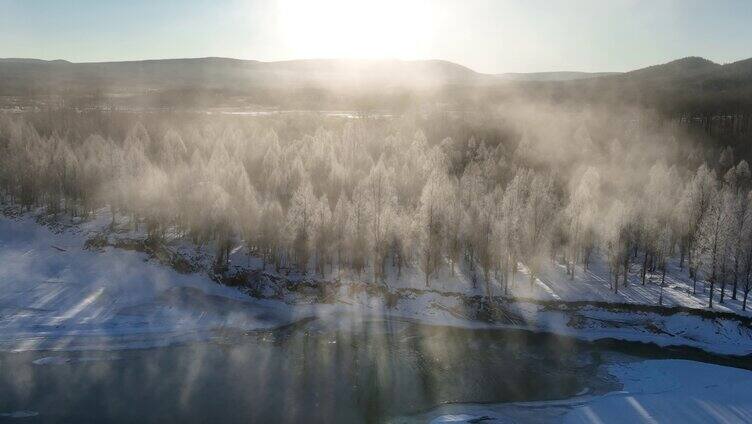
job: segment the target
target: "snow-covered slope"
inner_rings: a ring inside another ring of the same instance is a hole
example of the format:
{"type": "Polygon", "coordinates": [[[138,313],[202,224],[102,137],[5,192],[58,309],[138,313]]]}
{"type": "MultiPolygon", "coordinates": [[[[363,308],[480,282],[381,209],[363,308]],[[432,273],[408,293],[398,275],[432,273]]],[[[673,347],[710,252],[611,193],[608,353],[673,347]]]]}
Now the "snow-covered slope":
{"type": "Polygon", "coordinates": [[[0,350],[107,348],[154,346],[205,337],[210,331],[225,327],[247,329],[271,327],[297,319],[292,310],[268,301],[256,301],[231,288],[220,286],[203,274],[182,274],[148,259],[143,253],[110,248],[99,251],[83,250],[87,234],[106,225],[106,221],[96,220],[56,232],[35,222],[28,214],[12,219],[0,218],[0,350]]]}
{"type": "MultiPolygon", "coordinates": [[[[195,246],[178,237],[168,241],[168,249],[195,266],[197,271],[180,273],[148,253],[110,246],[113,240],[123,242],[126,248],[146,235],[128,230],[107,232],[111,217],[104,210],[92,220],[81,222],[39,221],[45,219],[28,213],[0,219],[0,350],[69,349],[113,349],[163,345],[210,338],[219,330],[240,331],[274,327],[312,316],[338,320],[342,314],[363,319],[401,318],[433,324],[491,328],[511,328],[558,333],[586,340],[616,339],[658,344],[662,346],[690,346],[716,353],[741,355],[752,354],[752,329],[744,318],[734,319],[651,308],[636,310],[622,304],[655,305],[657,296],[656,283],[640,284],[634,281],[614,295],[595,262],[587,273],[579,273],[572,282],[553,264],[531,286],[523,269],[512,288],[515,298],[496,298],[494,309],[487,309],[481,283],[474,288],[466,272],[444,273],[431,281],[431,289],[425,289],[423,277],[414,268],[404,268],[400,279],[392,271],[386,285],[365,283],[355,275],[313,277],[267,271],[259,274],[260,261],[250,258],[240,246],[231,254],[234,272],[257,272],[253,282],[245,280],[238,289],[218,284],[205,272],[211,265],[211,248],[195,246]],[[108,232],[108,243],[87,247],[87,241],[108,232]],[[582,300],[606,301],[600,304],[569,303],[582,300]]],[[[702,296],[690,294],[687,281],[673,275],[664,295],[665,304],[703,308],[702,296]]],[[[722,310],[738,312],[738,302],[727,302],[722,310]]]]}

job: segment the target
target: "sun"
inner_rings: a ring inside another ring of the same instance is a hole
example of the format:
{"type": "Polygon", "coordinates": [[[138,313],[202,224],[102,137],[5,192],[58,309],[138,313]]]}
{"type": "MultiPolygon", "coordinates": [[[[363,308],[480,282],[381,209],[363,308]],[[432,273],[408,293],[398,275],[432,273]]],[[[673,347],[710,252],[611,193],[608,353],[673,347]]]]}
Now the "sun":
{"type": "Polygon", "coordinates": [[[418,0],[414,1],[382,0],[378,1],[330,0],[311,1],[303,0],[278,0],[277,21],[277,31],[290,57],[321,58],[418,58],[424,56],[433,39],[432,8],[429,1],[418,0]]]}

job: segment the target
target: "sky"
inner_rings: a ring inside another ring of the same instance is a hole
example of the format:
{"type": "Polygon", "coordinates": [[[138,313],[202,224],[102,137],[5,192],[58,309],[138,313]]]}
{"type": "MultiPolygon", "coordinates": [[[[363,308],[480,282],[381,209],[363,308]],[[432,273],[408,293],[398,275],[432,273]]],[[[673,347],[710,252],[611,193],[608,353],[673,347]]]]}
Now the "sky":
{"type": "Polygon", "coordinates": [[[217,56],[268,61],[315,58],[446,59],[485,73],[553,71],[625,71],[689,56],[702,56],[722,64],[752,57],[752,1],[748,0],[547,0],[137,0],[0,0],[0,57],[59,59],[81,62],[217,56]]]}

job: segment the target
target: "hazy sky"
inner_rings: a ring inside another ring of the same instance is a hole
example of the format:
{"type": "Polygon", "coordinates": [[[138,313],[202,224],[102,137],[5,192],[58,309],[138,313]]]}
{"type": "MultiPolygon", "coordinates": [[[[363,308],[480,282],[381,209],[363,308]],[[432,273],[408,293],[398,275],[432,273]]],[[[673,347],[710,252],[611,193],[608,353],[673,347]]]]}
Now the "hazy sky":
{"type": "Polygon", "coordinates": [[[721,63],[752,57],[752,0],[703,1],[691,0],[518,0],[227,0],[0,0],[0,57],[26,57],[80,61],[128,60],[155,58],[220,56],[264,60],[346,57],[452,60],[482,72],[520,72],[566,70],[601,71],[628,70],[692,55],[702,56],[721,63]]]}

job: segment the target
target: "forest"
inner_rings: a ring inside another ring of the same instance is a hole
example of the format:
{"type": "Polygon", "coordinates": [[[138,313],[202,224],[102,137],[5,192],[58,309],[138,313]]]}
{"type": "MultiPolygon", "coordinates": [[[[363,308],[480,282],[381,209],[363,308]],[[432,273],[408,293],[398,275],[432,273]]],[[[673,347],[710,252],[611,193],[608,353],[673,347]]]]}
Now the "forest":
{"type": "Polygon", "coordinates": [[[733,148],[709,148],[679,127],[649,118],[650,113],[638,110],[566,109],[548,104],[518,103],[474,114],[437,111],[390,116],[334,117],[311,113],[245,117],[204,115],[199,113],[140,113],[64,110],[0,115],[0,190],[3,204],[87,219],[104,209],[115,217],[127,218],[130,230],[145,231],[152,242],[176,236],[213,249],[216,273],[227,269],[231,250],[242,245],[250,256],[261,258],[265,268],[291,270],[316,278],[348,276],[374,284],[386,284],[388,275],[400,276],[405,268],[419,269],[427,288],[442,273],[466,272],[472,285],[482,287],[487,295],[515,295],[511,282],[521,266],[528,268],[531,285],[544,260],[562,264],[571,278],[599,255],[610,265],[612,290],[618,291],[627,285],[627,274],[638,272],[644,285],[646,272],[666,275],[667,261],[676,259],[697,284],[708,285],[708,305],[741,296],[745,305],[752,283],[752,205],[750,169],[746,160],[736,161],[733,148]]]}

